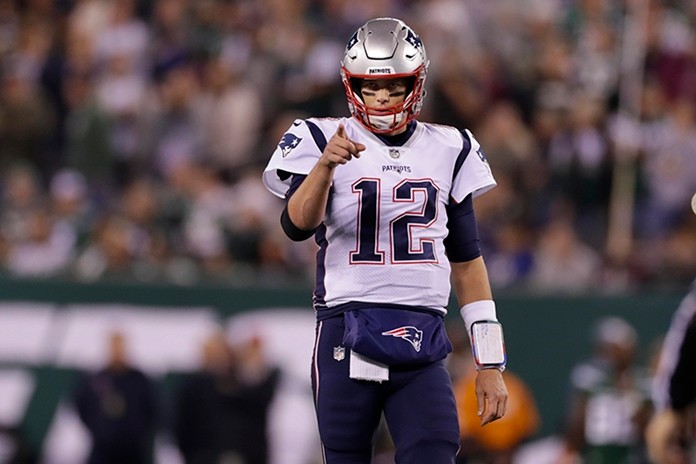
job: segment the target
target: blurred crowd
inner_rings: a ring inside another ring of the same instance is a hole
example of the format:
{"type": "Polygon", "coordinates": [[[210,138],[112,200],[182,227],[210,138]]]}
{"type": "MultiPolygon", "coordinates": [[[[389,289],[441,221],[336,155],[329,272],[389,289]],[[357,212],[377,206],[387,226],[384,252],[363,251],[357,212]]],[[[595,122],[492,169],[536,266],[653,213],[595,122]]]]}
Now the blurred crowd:
{"type": "Polygon", "coordinates": [[[494,288],[524,288],[544,292],[623,291],[647,285],[687,284],[696,272],[696,229],[689,202],[696,189],[696,4],[687,0],[501,0],[482,2],[435,0],[0,0],[0,258],[2,273],[18,277],[58,277],[88,281],[114,279],[191,284],[201,282],[283,284],[310,281],[314,244],[289,242],[278,227],[282,203],[262,188],[260,173],[286,128],[298,117],[349,115],[338,71],[346,39],[367,18],[392,15],[407,21],[422,37],[430,58],[426,101],[421,120],[469,128],[483,145],[499,186],[477,202],[483,249],[494,288]],[[628,253],[618,257],[607,252],[610,202],[618,167],[634,177],[632,239],[628,253]],[[639,57],[638,81],[642,92],[625,93],[621,59],[635,55],[639,57]],[[627,12],[640,20],[643,44],[625,38],[627,12]],[[624,94],[639,96],[639,101],[627,101],[624,94]]]}

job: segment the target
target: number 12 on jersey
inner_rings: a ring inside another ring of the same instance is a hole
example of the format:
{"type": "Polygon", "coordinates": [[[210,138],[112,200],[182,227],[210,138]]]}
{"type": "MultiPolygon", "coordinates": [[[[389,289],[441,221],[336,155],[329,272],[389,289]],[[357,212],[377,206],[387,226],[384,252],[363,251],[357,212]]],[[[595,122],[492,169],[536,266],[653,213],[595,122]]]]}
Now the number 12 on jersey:
{"type": "Polygon", "coordinates": [[[358,215],[356,236],[357,240],[356,249],[350,252],[350,264],[385,264],[384,244],[379,243],[380,227],[389,226],[389,242],[392,264],[412,263],[437,263],[434,247],[434,240],[426,238],[412,239],[413,228],[427,228],[436,222],[439,190],[431,179],[405,179],[393,188],[391,201],[381,202],[381,180],[376,178],[361,178],[352,185],[352,192],[358,196],[358,215]],[[408,210],[403,212],[404,204],[408,210]]]}

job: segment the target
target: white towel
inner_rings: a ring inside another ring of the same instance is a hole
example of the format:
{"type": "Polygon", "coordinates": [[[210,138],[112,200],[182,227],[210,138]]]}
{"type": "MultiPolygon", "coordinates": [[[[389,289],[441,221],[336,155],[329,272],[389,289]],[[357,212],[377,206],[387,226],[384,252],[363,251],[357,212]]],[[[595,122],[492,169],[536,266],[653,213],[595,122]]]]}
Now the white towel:
{"type": "Polygon", "coordinates": [[[389,368],[388,366],[361,355],[351,350],[350,355],[350,372],[349,376],[351,379],[381,382],[389,380],[389,368]]]}

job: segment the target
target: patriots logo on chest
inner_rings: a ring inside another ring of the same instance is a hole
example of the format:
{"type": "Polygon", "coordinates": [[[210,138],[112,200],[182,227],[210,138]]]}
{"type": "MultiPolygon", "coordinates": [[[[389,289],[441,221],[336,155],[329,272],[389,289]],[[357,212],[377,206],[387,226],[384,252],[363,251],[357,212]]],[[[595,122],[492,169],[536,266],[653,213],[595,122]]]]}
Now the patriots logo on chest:
{"type": "Polygon", "coordinates": [[[279,147],[282,153],[282,157],[285,158],[301,141],[303,139],[291,133],[287,133],[283,135],[283,136],[279,144],[279,147]]]}
{"type": "Polygon", "coordinates": [[[391,336],[395,337],[400,338],[407,341],[412,345],[416,352],[420,352],[423,336],[423,331],[414,326],[403,326],[388,331],[382,332],[382,336],[391,336]]]}

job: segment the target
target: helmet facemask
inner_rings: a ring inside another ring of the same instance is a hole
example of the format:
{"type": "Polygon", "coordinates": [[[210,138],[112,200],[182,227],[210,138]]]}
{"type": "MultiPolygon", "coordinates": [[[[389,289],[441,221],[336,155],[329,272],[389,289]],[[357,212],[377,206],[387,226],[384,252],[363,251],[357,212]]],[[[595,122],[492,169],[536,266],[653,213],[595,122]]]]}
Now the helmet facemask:
{"type": "Polygon", "coordinates": [[[425,70],[424,66],[415,73],[406,75],[364,76],[353,76],[343,67],[341,71],[342,78],[346,93],[351,114],[369,130],[375,133],[383,134],[398,131],[418,116],[422,107],[422,100],[425,94],[423,89],[425,78],[425,70]],[[403,101],[393,106],[377,109],[368,107],[364,102],[361,91],[361,85],[364,79],[391,79],[407,77],[407,93],[403,101]]]}

